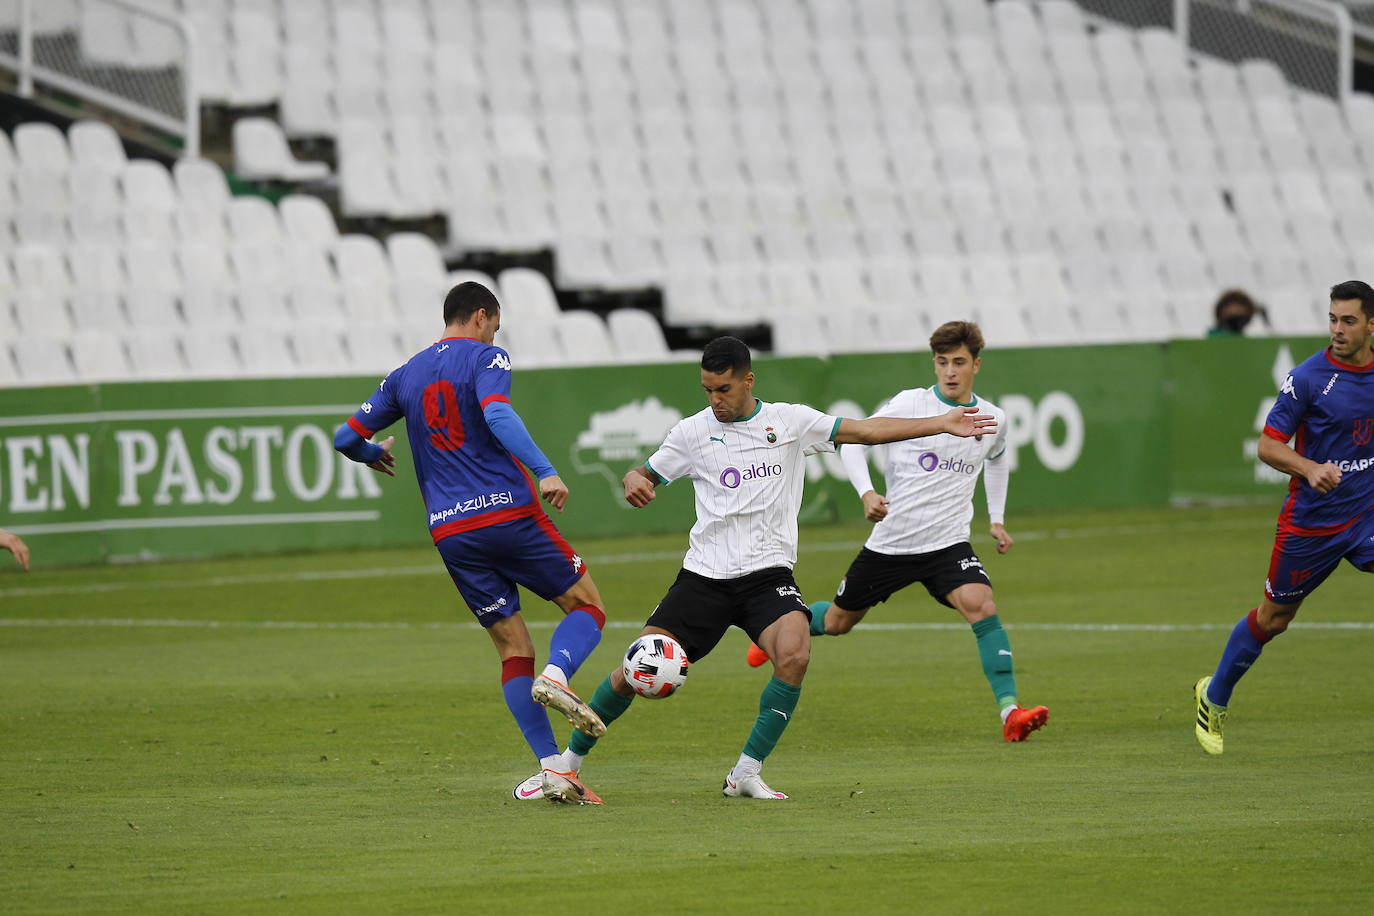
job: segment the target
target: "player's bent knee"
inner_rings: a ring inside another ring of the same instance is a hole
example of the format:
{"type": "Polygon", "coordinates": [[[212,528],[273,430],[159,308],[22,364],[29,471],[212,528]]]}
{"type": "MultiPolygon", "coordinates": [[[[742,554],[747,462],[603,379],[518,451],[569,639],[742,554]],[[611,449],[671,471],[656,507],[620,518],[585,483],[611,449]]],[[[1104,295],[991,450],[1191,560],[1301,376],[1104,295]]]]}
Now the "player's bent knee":
{"type": "Polygon", "coordinates": [[[1268,634],[1275,636],[1285,631],[1297,613],[1300,604],[1291,604],[1285,605],[1267,601],[1257,610],[1256,617],[1257,623],[1268,634]]]}
{"type": "Polygon", "coordinates": [[[800,645],[781,650],[778,656],[773,658],[775,674],[783,680],[793,683],[798,683],[804,676],[809,665],[810,655],[809,645],[800,645]]]}
{"type": "Polygon", "coordinates": [[[599,590],[589,574],[584,573],[582,577],[572,586],[562,594],[552,600],[566,613],[577,607],[589,604],[604,609],[599,590]]]}

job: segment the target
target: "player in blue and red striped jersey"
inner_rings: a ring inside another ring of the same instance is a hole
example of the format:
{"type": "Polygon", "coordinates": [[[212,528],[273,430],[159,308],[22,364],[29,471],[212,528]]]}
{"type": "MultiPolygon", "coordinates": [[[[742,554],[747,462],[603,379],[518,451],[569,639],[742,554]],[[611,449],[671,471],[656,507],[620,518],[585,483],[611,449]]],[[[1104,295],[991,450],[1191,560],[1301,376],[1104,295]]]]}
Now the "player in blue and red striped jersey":
{"type": "Polygon", "coordinates": [[[492,342],[500,325],[500,303],[484,285],[467,281],[449,291],[444,304],[445,336],[390,373],[335,436],[335,447],[348,457],[393,477],[392,437],[374,445],[372,435],[404,417],[418,482],[428,515],[430,534],[460,594],[493,641],[502,662],[502,687],[507,705],[543,769],[541,787],[528,795],[567,803],[600,804],[600,799],[560,766],[561,759],[544,704],[563,713],[576,728],[594,736],[604,733],[604,723],[568,686],[570,679],[599,642],[605,619],[600,593],[582,562],[545,513],[540,499],[562,512],[569,490],[531,438],[510,402],[512,365],[508,354],[492,342]],[[558,605],[566,614],[551,637],[548,665],[535,677],[533,643],[520,611],[517,584],[558,605]],[[539,481],[536,487],[524,467],[539,481]]]}
{"type": "Polygon", "coordinates": [[[1197,740],[1208,754],[1223,753],[1223,727],[1233,687],[1257,659],[1266,643],[1287,629],[1303,600],[1322,584],[1343,558],[1364,572],[1374,572],[1374,345],[1374,288],[1362,281],[1346,281],[1331,288],[1329,318],[1330,346],[1308,358],[1287,376],[1266,421],[1257,454],[1267,464],[1292,476],[1288,496],[1281,511],[1262,603],[1235,624],[1215,673],[1195,684],[1197,740]]]}

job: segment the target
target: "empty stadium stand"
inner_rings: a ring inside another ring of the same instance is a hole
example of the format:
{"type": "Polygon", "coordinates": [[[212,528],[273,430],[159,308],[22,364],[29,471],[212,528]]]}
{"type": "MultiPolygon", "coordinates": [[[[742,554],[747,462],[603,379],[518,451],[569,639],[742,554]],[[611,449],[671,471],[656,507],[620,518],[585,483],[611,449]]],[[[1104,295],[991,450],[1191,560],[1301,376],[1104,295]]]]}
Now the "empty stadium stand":
{"type": "MultiPolygon", "coordinates": [[[[249,112],[232,126],[232,172],[239,178],[337,188],[341,215],[379,222],[445,217],[449,238],[397,231],[382,240],[341,230],[317,196],[233,197],[223,169],[206,159],[132,160],[105,123],[23,124],[0,144],[0,384],[256,374],[384,372],[438,330],[429,316],[454,276],[444,261],[466,251],[553,249],[559,288],[663,289],[663,325],[723,327],[770,322],[778,354],[919,348],[930,326],[956,314],[981,320],[993,347],[1164,339],[1203,333],[1216,292],[1240,284],[1265,301],[1273,333],[1308,333],[1321,328],[1324,287],[1374,267],[1374,98],[1357,93],[1344,109],[1330,97],[1296,89],[1269,60],[1234,63],[1190,55],[1169,30],[1109,26],[1068,0],[279,0],[159,0],[157,7],[188,16],[199,36],[197,70],[207,102],[249,112]],[[287,140],[331,138],[338,166],[297,159],[287,140]]],[[[674,358],[652,315],[563,312],[545,275],[513,267],[489,278],[506,303],[504,340],[522,364],[551,366],[674,358]]],[[[152,68],[166,65],[154,36],[119,35],[75,2],[40,3],[44,34],[72,33],[89,60],[152,68]]]]}

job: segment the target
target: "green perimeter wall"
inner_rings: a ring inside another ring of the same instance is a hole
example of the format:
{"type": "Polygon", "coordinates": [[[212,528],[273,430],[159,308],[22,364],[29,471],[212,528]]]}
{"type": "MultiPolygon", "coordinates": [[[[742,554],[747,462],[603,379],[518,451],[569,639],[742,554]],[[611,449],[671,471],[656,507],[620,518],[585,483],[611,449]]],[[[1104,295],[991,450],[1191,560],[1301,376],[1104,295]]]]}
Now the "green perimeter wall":
{"type": "MultiPolygon", "coordinates": [[[[39,566],[334,547],[428,543],[426,517],[413,479],[404,430],[397,424],[398,478],[383,478],[333,453],[333,431],[376,386],[372,377],[118,384],[0,391],[0,525],[24,535],[39,566]]],[[[1205,340],[1160,344],[988,351],[975,390],[1006,409],[1015,463],[1008,512],[1013,533],[1017,511],[1068,506],[1105,507],[1186,501],[1272,498],[1277,507],[1285,481],[1254,459],[1258,430],[1287,369],[1325,344],[1322,339],[1205,340]]],[[[634,511],[620,497],[619,478],[653,451],[673,422],[704,407],[695,363],[547,370],[516,370],[512,401],[572,491],[569,507],[555,519],[569,537],[687,530],[694,516],[691,486],[685,481],[666,488],[649,509],[634,511]]],[[[842,416],[864,416],[897,390],[933,383],[928,354],[869,354],[820,359],[759,359],[755,393],[766,400],[802,401],[842,416]]],[[[809,458],[804,520],[815,523],[861,515],[836,455],[809,458]]]]}

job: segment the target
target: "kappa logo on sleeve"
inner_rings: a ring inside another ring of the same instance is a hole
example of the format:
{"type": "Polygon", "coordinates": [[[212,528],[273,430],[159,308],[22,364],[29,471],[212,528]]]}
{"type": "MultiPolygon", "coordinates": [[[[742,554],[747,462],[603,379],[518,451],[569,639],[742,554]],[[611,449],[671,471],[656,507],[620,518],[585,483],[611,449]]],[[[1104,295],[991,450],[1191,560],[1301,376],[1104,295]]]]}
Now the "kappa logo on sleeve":
{"type": "Polygon", "coordinates": [[[512,365],[507,355],[503,354],[499,354],[487,365],[486,369],[496,368],[507,371],[512,371],[512,365]]]}
{"type": "Polygon", "coordinates": [[[1279,395],[1288,394],[1295,400],[1297,400],[1293,376],[1290,372],[1285,378],[1281,385],[1279,395]]]}

